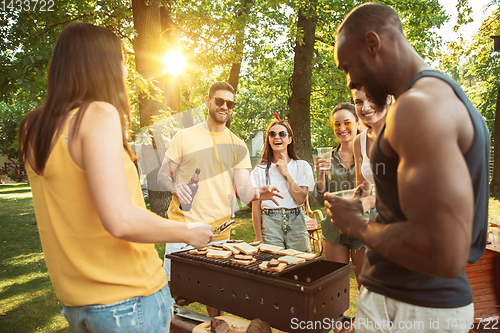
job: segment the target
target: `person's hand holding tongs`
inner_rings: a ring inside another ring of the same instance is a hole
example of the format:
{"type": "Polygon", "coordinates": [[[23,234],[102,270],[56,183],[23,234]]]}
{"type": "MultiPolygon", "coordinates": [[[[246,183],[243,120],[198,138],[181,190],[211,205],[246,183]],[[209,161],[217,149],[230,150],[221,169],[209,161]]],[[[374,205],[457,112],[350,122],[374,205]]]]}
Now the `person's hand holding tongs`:
{"type": "Polygon", "coordinates": [[[230,219],[222,223],[213,230],[213,237],[215,237],[221,234],[235,223],[235,220],[232,220],[230,219]]]}

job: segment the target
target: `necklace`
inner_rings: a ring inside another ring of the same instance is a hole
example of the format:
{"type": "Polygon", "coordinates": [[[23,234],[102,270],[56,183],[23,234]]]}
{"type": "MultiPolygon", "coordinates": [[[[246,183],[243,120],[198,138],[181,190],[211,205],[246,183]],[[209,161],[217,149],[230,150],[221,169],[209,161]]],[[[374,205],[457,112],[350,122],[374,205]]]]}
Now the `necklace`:
{"type": "Polygon", "coordinates": [[[351,160],[347,161],[342,158],[339,151],[337,151],[337,155],[340,159],[341,160],[346,163],[352,163],[354,160],[354,155],[351,160]]]}

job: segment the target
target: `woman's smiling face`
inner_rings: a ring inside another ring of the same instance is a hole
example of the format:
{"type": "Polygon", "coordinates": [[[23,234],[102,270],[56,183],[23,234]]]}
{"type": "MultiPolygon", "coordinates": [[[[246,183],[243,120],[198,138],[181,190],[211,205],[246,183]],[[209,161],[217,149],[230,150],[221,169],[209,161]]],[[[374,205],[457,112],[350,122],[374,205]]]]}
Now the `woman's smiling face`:
{"type": "Polygon", "coordinates": [[[365,93],[357,89],[353,89],[352,92],[353,97],[356,108],[356,112],[360,120],[364,122],[370,126],[376,123],[380,120],[383,119],[387,111],[387,107],[382,110],[378,110],[374,103],[366,97],[365,93]]]}
{"type": "Polygon", "coordinates": [[[271,147],[273,151],[286,151],[288,146],[291,142],[292,139],[289,134],[286,127],[282,125],[276,124],[269,129],[268,135],[268,139],[271,147]],[[282,136],[285,134],[286,132],[286,136],[282,136]]]}
{"type": "Polygon", "coordinates": [[[332,127],[334,131],[336,138],[341,142],[347,142],[352,141],[357,134],[358,128],[359,130],[359,125],[353,113],[346,109],[342,109],[335,112],[333,116],[332,123],[332,127]]]}

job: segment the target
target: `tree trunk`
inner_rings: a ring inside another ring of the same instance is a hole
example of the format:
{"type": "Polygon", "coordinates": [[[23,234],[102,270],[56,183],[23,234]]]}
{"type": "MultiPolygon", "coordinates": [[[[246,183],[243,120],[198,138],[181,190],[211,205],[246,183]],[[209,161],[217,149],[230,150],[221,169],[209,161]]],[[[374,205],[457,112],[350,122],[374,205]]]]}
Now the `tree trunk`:
{"type": "MultiPolygon", "coordinates": [[[[161,38],[160,11],[160,0],[132,0],[132,4],[134,24],[137,35],[134,40],[135,59],[137,72],[143,76],[147,80],[158,79],[162,73],[161,58],[161,38]]],[[[160,105],[154,98],[150,98],[146,93],[142,93],[139,97],[140,124],[142,127],[151,125],[151,116],[158,114],[160,105]]]]}
{"type": "Polygon", "coordinates": [[[500,86],[499,84],[497,95],[495,115],[494,125],[493,129],[494,155],[494,160],[492,174],[492,179],[490,185],[491,194],[496,197],[500,196],[500,86]]]}
{"type": "MultiPolygon", "coordinates": [[[[136,66],[137,72],[143,76],[146,80],[156,79],[160,81],[162,74],[162,68],[161,56],[162,48],[160,12],[160,0],[132,0],[132,5],[134,24],[137,34],[134,40],[134,46],[136,66]]],[[[144,158],[152,163],[153,167],[147,168],[153,171],[147,172],[147,181],[149,194],[150,210],[161,216],[166,216],[166,212],[169,202],[169,193],[160,191],[160,187],[157,183],[157,174],[163,158],[164,149],[157,149],[154,137],[159,137],[153,133],[153,138],[152,147],[143,147],[143,152],[144,158]]],[[[157,100],[156,96],[151,96],[144,92],[139,95],[140,127],[152,126],[151,117],[158,114],[162,104],[157,100]]]]}
{"type": "Polygon", "coordinates": [[[317,16],[313,9],[300,9],[298,16],[298,27],[299,33],[303,31],[303,36],[297,38],[296,44],[294,50],[294,69],[292,77],[292,94],[288,101],[288,104],[290,108],[289,121],[293,131],[297,152],[300,158],[305,160],[312,164],[312,154],[310,124],[310,101],[312,82],[312,63],[314,55],[315,31],[317,20],[317,16]]]}
{"type": "MultiPolygon", "coordinates": [[[[166,0],[160,8],[161,38],[164,45],[167,45],[170,49],[174,48],[179,38],[179,33],[174,26],[172,18],[172,7],[171,0],[166,0]]],[[[165,74],[163,78],[164,84],[164,95],[165,107],[171,109],[173,113],[180,112],[180,80],[179,78],[169,74],[165,74]]]]}
{"type": "MultiPolygon", "coordinates": [[[[248,20],[248,16],[253,5],[253,0],[242,0],[241,8],[238,14],[237,13],[238,19],[236,22],[237,26],[235,52],[235,60],[232,64],[229,77],[228,82],[237,91],[241,66],[244,54],[243,55],[244,48],[245,30],[248,20]]],[[[231,118],[226,123],[226,127],[230,128],[231,118]]]]}

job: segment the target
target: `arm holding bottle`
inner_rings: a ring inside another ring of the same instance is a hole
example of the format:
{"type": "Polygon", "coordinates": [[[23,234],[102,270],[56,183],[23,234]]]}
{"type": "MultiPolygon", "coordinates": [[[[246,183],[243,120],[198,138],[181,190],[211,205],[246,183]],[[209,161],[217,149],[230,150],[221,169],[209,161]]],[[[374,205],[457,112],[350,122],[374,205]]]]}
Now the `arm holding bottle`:
{"type": "Polygon", "coordinates": [[[188,185],[184,182],[176,184],[174,180],[179,165],[171,160],[166,156],[165,156],[157,176],[157,180],[162,189],[166,191],[172,192],[175,196],[179,197],[180,203],[185,204],[191,203],[192,199],[192,192],[188,185]]]}

